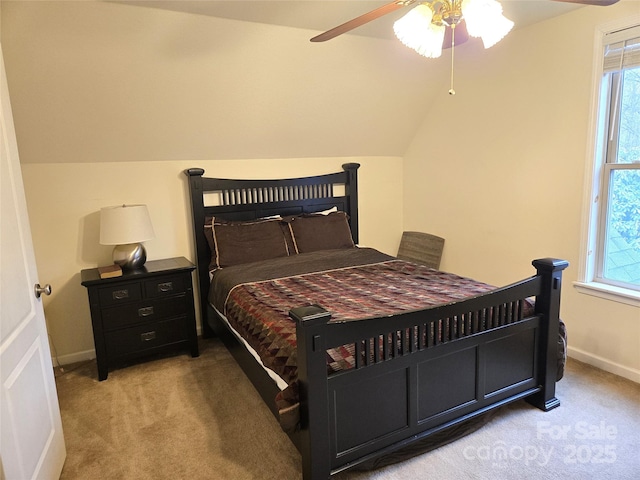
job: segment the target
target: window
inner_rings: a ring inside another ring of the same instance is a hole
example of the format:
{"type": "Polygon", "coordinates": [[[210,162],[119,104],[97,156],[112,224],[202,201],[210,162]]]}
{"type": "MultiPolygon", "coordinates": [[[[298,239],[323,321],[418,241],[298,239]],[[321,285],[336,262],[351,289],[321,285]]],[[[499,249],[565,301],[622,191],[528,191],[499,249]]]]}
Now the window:
{"type": "Polygon", "coordinates": [[[586,263],[582,277],[586,285],[640,300],[640,24],[608,32],[603,32],[597,82],[599,90],[595,134],[594,164],[592,187],[588,252],[585,256],[586,263]]]}

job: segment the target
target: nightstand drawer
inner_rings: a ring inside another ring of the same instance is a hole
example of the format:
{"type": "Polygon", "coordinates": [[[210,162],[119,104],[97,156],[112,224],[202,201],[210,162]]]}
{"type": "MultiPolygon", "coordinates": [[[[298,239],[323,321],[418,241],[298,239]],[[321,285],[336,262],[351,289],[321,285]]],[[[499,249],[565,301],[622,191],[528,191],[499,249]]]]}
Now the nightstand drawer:
{"type": "Polygon", "coordinates": [[[173,276],[159,277],[144,282],[144,290],[146,298],[155,298],[178,294],[186,291],[185,280],[185,276],[183,275],[178,276],[174,275],[173,276]]]}
{"type": "Polygon", "coordinates": [[[161,319],[183,314],[187,310],[188,304],[186,295],[181,295],[165,299],[158,299],[131,303],[115,307],[111,307],[103,309],[102,314],[104,330],[108,331],[141,323],[155,321],[161,319]]]}
{"type": "Polygon", "coordinates": [[[102,288],[99,289],[100,302],[102,306],[107,306],[121,304],[133,301],[140,300],[142,297],[142,290],[139,283],[129,283],[127,284],[123,284],[102,288]]]}
{"type": "Polygon", "coordinates": [[[105,339],[107,358],[113,359],[134,354],[144,354],[147,350],[188,340],[187,339],[187,326],[185,317],[181,317],[172,319],[105,333],[105,339]]]}

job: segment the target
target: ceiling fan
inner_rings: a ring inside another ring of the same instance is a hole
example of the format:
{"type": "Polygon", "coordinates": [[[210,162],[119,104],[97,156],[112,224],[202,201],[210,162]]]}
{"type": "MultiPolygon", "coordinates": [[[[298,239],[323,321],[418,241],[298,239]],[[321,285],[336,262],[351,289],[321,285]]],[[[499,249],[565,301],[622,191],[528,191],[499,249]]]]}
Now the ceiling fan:
{"type": "MultiPolygon", "coordinates": [[[[418,3],[423,3],[416,0],[396,0],[348,21],[312,38],[311,42],[323,42],[334,38],[399,9],[418,3]]],[[[439,3],[443,8],[452,12],[456,11],[461,12],[461,7],[462,1],[457,0],[451,1],[429,0],[425,4],[431,5],[431,8],[437,8],[439,3]]],[[[550,0],[560,2],[580,4],[585,5],[608,6],[616,3],[620,0],[550,0]]],[[[464,24],[464,18],[458,18],[458,24],[464,24]]],[[[461,37],[455,42],[458,44],[462,43],[461,37]]],[[[454,14],[452,20],[456,19],[454,14]]],[[[447,21],[443,16],[443,21],[447,21]]],[[[444,48],[450,47],[450,44],[444,48]]]]}
{"type": "MultiPolygon", "coordinates": [[[[453,72],[454,46],[466,42],[470,36],[482,38],[485,48],[489,48],[505,36],[513,26],[513,22],[502,15],[502,7],[497,0],[396,0],[348,21],[312,38],[311,42],[323,42],[334,38],[390,13],[411,5],[418,4],[403,17],[394,23],[394,32],[401,42],[426,57],[435,58],[440,56],[443,48],[451,48],[451,88],[448,93],[454,96],[453,81],[453,72]]],[[[608,6],[616,3],[620,0],[551,0],[556,1],[586,5],[608,6]]]]}

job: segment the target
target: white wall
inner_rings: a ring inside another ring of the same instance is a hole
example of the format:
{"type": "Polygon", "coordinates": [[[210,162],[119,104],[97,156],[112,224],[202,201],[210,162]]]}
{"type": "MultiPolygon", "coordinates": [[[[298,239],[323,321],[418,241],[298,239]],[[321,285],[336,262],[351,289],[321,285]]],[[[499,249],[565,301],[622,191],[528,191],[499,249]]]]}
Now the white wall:
{"type": "Polygon", "coordinates": [[[396,251],[402,226],[399,212],[402,195],[402,159],[394,157],[374,157],[370,158],[326,158],[271,160],[250,160],[182,161],[72,164],[24,164],[22,168],[37,264],[41,281],[53,285],[53,295],[44,298],[44,309],[53,345],[61,363],[68,363],[94,357],[93,340],[86,289],[80,285],[80,270],[111,263],[111,247],[99,245],[99,208],[124,203],[144,203],[148,205],[156,238],[145,243],[149,260],[179,256],[194,259],[187,180],[183,170],[193,167],[204,168],[207,175],[225,178],[278,178],[310,175],[340,171],[342,163],[355,162],[362,163],[359,172],[360,206],[360,242],[389,253],[396,251]],[[388,198],[399,200],[393,207],[387,203],[388,198]]]}
{"type": "Polygon", "coordinates": [[[596,25],[640,12],[640,2],[633,1],[604,8],[587,7],[554,19],[512,32],[507,39],[486,52],[477,47],[460,51],[456,64],[457,96],[450,97],[443,93],[434,103],[405,157],[404,228],[429,231],[447,238],[441,268],[499,285],[506,284],[534,273],[530,261],[541,256],[567,259],[572,265],[565,271],[562,302],[562,317],[568,326],[570,355],[640,382],[640,308],[578,293],[572,285],[578,276],[581,242],[581,224],[584,177],[590,161],[588,155],[594,35],[596,25]]]}

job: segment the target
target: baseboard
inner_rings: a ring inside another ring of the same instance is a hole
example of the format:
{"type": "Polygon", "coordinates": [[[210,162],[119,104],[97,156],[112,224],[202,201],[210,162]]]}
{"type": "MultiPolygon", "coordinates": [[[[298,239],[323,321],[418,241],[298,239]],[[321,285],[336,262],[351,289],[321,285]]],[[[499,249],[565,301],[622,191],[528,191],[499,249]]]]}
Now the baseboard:
{"type": "Polygon", "coordinates": [[[86,351],[73,353],[71,354],[59,356],[56,359],[55,356],[52,360],[54,366],[63,365],[67,365],[79,362],[95,359],[96,357],[95,350],[88,350],[86,351]]]}
{"type": "MultiPolygon", "coordinates": [[[[568,347],[568,356],[582,362],[628,379],[640,384],[640,371],[611,361],[598,356],[573,347],[568,347]]],[[[53,365],[66,365],[78,362],[96,359],[95,350],[89,350],[61,356],[53,359],[53,365]]]]}
{"type": "Polygon", "coordinates": [[[628,379],[637,383],[640,383],[640,371],[611,361],[598,356],[573,347],[568,347],[568,356],[582,362],[596,367],[606,371],[628,379]]]}

